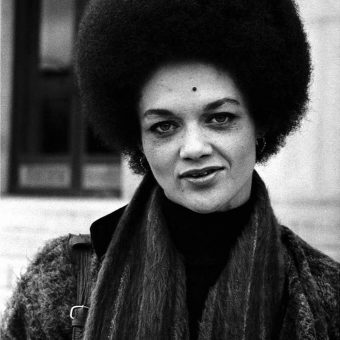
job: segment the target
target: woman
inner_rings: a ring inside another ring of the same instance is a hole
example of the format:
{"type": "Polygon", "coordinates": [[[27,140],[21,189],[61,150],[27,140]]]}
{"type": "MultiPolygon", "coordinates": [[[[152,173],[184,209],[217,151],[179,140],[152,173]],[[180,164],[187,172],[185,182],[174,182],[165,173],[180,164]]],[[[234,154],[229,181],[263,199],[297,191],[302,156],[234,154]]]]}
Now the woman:
{"type": "MultiPolygon", "coordinates": [[[[131,168],[145,177],[128,206],[98,220],[91,226],[91,238],[94,251],[92,276],[93,286],[84,339],[339,339],[339,265],[307,244],[287,228],[279,225],[273,213],[265,186],[254,169],[256,162],[263,162],[278,151],[288,134],[297,127],[304,113],[311,68],[308,44],[296,9],[291,0],[226,0],[222,1],[132,0],[94,0],[90,4],[81,24],[77,52],[77,68],[83,106],[99,134],[109,145],[117,147],[129,157],[131,168]]],[[[53,241],[41,252],[20,281],[5,318],[3,338],[70,338],[71,332],[67,317],[70,306],[75,305],[76,285],[67,247],[67,237],[53,241]]]]}

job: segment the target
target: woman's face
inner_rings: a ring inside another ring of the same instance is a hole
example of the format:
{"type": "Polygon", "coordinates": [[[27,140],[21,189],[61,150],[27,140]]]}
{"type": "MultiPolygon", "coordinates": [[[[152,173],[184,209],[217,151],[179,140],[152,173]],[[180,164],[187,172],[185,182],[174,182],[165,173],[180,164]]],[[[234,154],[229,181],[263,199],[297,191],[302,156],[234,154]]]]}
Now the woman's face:
{"type": "Polygon", "coordinates": [[[138,109],[140,122],[143,151],[155,178],[164,191],[168,199],[187,208],[200,213],[208,213],[218,211],[225,211],[243,204],[250,196],[252,174],[255,164],[255,144],[256,138],[255,127],[242,94],[228,73],[208,64],[190,62],[177,64],[169,64],[159,68],[143,86],[138,109]]]}

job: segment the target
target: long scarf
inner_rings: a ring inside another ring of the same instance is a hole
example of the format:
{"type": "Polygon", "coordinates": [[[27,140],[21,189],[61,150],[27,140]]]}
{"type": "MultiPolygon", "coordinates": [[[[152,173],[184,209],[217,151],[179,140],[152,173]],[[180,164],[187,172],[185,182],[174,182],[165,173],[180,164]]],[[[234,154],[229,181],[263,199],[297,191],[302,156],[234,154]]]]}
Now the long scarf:
{"type": "MultiPolygon", "coordinates": [[[[188,319],[186,303],[186,279],[184,265],[169,237],[165,221],[160,206],[161,190],[150,173],[144,179],[121,219],[113,236],[98,276],[97,282],[91,298],[91,306],[85,332],[85,339],[189,339],[188,319]]],[[[254,171],[252,190],[255,202],[250,220],[231,251],[228,262],[214,286],[209,291],[199,328],[199,339],[223,339],[237,340],[272,339],[282,294],[283,262],[279,239],[279,229],[270,205],[267,191],[260,177],[254,171]]]]}

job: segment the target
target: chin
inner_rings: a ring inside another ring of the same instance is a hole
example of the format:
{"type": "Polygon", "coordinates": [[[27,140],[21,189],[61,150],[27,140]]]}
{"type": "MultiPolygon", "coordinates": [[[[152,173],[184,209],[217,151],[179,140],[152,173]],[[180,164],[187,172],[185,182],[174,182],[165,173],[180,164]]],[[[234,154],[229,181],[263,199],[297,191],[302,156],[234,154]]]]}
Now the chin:
{"type": "Polygon", "coordinates": [[[202,214],[207,214],[211,213],[225,211],[229,209],[224,207],[226,207],[226,203],[224,202],[214,202],[210,201],[192,202],[189,201],[185,202],[181,202],[180,204],[189,209],[195,212],[202,214]]]}

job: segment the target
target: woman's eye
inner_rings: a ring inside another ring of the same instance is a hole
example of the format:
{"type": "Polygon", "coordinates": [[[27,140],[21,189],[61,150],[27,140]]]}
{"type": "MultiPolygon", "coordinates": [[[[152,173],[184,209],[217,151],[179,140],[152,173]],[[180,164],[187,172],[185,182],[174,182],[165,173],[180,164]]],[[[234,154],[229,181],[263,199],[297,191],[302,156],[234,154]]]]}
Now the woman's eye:
{"type": "Polygon", "coordinates": [[[151,130],[156,132],[160,134],[163,134],[171,132],[175,129],[175,125],[173,123],[169,122],[159,122],[161,123],[154,124],[151,128],[151,130]]]}
{"type": "Polygon", "coordinates": [[[225,113],[217,113],[219,114],[215,114],[210,118],[210,122],[215,123],[222,124],[220,123],[225,123],[231,119],[231,114],[225,113]]]}

